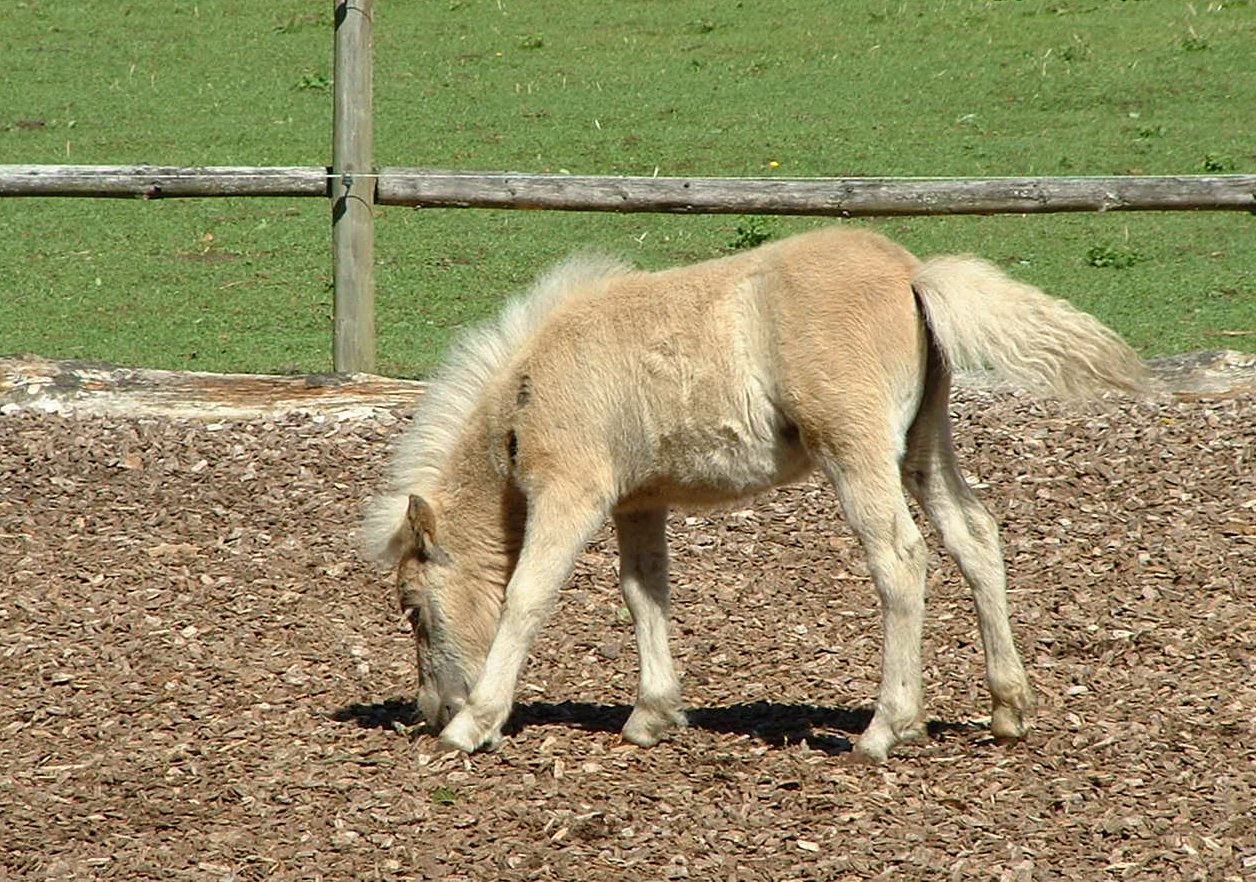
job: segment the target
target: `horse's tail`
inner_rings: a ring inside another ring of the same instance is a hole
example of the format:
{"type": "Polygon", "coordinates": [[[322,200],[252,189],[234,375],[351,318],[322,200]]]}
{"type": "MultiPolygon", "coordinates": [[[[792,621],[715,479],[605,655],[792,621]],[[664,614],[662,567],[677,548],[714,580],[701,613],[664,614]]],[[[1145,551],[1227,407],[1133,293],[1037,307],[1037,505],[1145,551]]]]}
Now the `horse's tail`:
{"type": "Polygon", "coordinates": [[[923,309],[930,330],[950,367],[990,367],[1003,379],[1040,394],[1070,398],[1094,398],[1107,391],[1137,392],[1147,388],[1148,374],[1137,354],[1114,332],[1092,316],[1029,285],[1014,280],[987,261],[972,256],[940,256],[923,262],[913,277],[912,288],[923,309]]]}

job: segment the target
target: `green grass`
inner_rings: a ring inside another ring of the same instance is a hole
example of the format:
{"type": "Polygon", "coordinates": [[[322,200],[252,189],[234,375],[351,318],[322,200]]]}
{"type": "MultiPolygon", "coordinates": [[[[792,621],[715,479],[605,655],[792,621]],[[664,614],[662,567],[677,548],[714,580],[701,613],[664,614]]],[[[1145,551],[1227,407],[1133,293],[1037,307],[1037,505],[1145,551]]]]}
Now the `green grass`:
{"type": "MultiPolygon", "coordinates": [[[[381,165],[647,175],[1052,175],[1255,171],[1256,3],[1160,0],[855,2],[644,0],[612,4],[533,0],[441,0],[376,4],[376,160],[381,165]]],[[[177,369],[314,372],[330,368],[331,307],[328,206],[320,200],[245,199],[144,202],[71,199],[0,199],[0,353],[23,352],[177,369]]],[[[116,3],[16,0],[0,34],[6,65],[0,115],[0,163],[145,163],[179,165],[320,165],[330,154],[331,10],[299,0],[244,5],[217,0],[120,0],[116,3]]],[[[1115,214],[866,220],[920,253],[981,252],[1023,278],[1096,313],[1147,355],[1219,347],[1256,350],[1256,266],[1252,216],[1240,213],[1115,214]]],[[[380,372],[418,376],[430,370],[457,329],[485,316],[547,264],[580,247],[608,249],[650,267],[707,258],[764,235],[778,236],[831,221],[793,218],[689,217],[379,208],[376,215],[380,372]]]]}

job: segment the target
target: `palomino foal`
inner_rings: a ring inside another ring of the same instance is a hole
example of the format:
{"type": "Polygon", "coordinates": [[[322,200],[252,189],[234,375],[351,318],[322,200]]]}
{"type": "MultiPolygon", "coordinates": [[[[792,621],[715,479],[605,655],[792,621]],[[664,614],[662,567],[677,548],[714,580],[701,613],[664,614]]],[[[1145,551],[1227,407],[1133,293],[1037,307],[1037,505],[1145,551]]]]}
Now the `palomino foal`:
{"type": "Polygon", "coordinates": [[[648,747],[686,720],[668,641],[667,506],[724,503],[823,469],[868,557],[883,616],[882,680],[872,720],[855,748],[874,761],[924,732],[921,660],[926,552],[902,491],[915,495],[973,589],[993,705],[992,733],[1003,740],[1021,737],[1033,695],[1010,630],[996,522],[972,494],[957,465],[950,437],[948,398],[953,365],[986,364],[1007,380],[1046,394],[1083,398],[1142,386],[1143,367],[1133,352],[1100,322],[973,257],[941,257],[923,262],[875,233],[835,226],[705,263],[656,273],[637,272],[605,259],[579,258],[556,267],[490,325],[470,335],[431,386],[395,452],[388,486],[370,505],[362,532],[368,554],[396,570],[401,604],[413,624],[419,664],[419,707],[445,743],[468,752],[497,743],[512,706],[518,673],[575,559],[607,516],[614,517],[621,557],[621,589],[633,618],[640,659],[639,692],[623,738],[648,747]]]}

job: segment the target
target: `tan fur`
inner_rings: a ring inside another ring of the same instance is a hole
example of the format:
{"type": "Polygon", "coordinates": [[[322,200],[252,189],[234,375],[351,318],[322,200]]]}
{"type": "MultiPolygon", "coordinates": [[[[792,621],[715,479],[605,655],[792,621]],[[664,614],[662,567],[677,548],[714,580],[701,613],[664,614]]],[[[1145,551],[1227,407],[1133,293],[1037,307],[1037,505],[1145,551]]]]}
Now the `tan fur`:
{"type": "Polygon", "coordinates": [[[621,548],[621,586],[635,621],[642,662],[640,696],[624,735],[648,745],[684,720],[667,643],[666,545],[662,526],[668,506],[726,502],[823,468],[867,554],[886,620],[881,697],[858,750],[875,759],[924,731],[919,653],[924,581],[924,545],[903,500],[903,485],[918,497],[974,588],[994,703],[994,734],[1019,737],[1032,696],[1011,638],[995,524],[961,478],[951,447],[946,407],[950,365],[980,363],[1035,391],[1074,397],[1139,387],[1142,366],[1126,345],[1096,320],[972,257],[920,260],[871,231],[827,228],[706,263],[655,273],[630,272],[605,259],[568,262],[542,279],[531,297],[511,306],[497,325],[478,331],[433,386],[395,456],[390,489],[369,509],[362,536],[371,555],[398,570],[403,604],[422,611],[420,705],[448,743],[470,751],[496,740],[509,711],[519,668],[578,552],[607,515],[614,514],[621,548]],[[426,511],[422,537],[407,536],[406,511],[426,511]]]}

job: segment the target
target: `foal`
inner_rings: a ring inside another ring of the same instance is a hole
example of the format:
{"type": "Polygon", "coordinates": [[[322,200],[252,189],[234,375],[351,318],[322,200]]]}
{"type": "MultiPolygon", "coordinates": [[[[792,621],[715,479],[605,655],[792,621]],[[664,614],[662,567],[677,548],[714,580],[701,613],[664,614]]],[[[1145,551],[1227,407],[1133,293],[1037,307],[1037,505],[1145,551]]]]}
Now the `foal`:
{"type": "Polygon", "coordinates": [[[918,500],[973,589],[993,705],[992,734],[1001,739],[1019,738],[1033,698],[1010,628],[996,522],[972,494],[956,463],[947,412],[952,365],[985,364],[1013,383],[1047,394],[1076,398],[1141,388],[1144,368],[1132,350],[1095,319],[973,257],[945,256],[923,262],[878,234],[835,226],[696,265],[648,274],[596,257],[567,261],[539,280],[530,293],[466,340],[431,386],[395,452],[388,485],[369,507],[361,537],[370,556],[396,570],[400,602],[413,624],[419,667],[419,707],[446,744],[468,752],[499,742],[526,654],[581,550],[608,515],[616,522],[621,588],[634,622],[640,660],[639,693],[622,737],[649,746],[686,721],[668,642],[667,507],[724,503],[822,470],[833,485],[847,520],[866,551],[884,617],[881,683],[874,714],[855,750],[873,761],[924,732],[921,650],[926,551],[903,494],[904,487],[918,500]]]}

